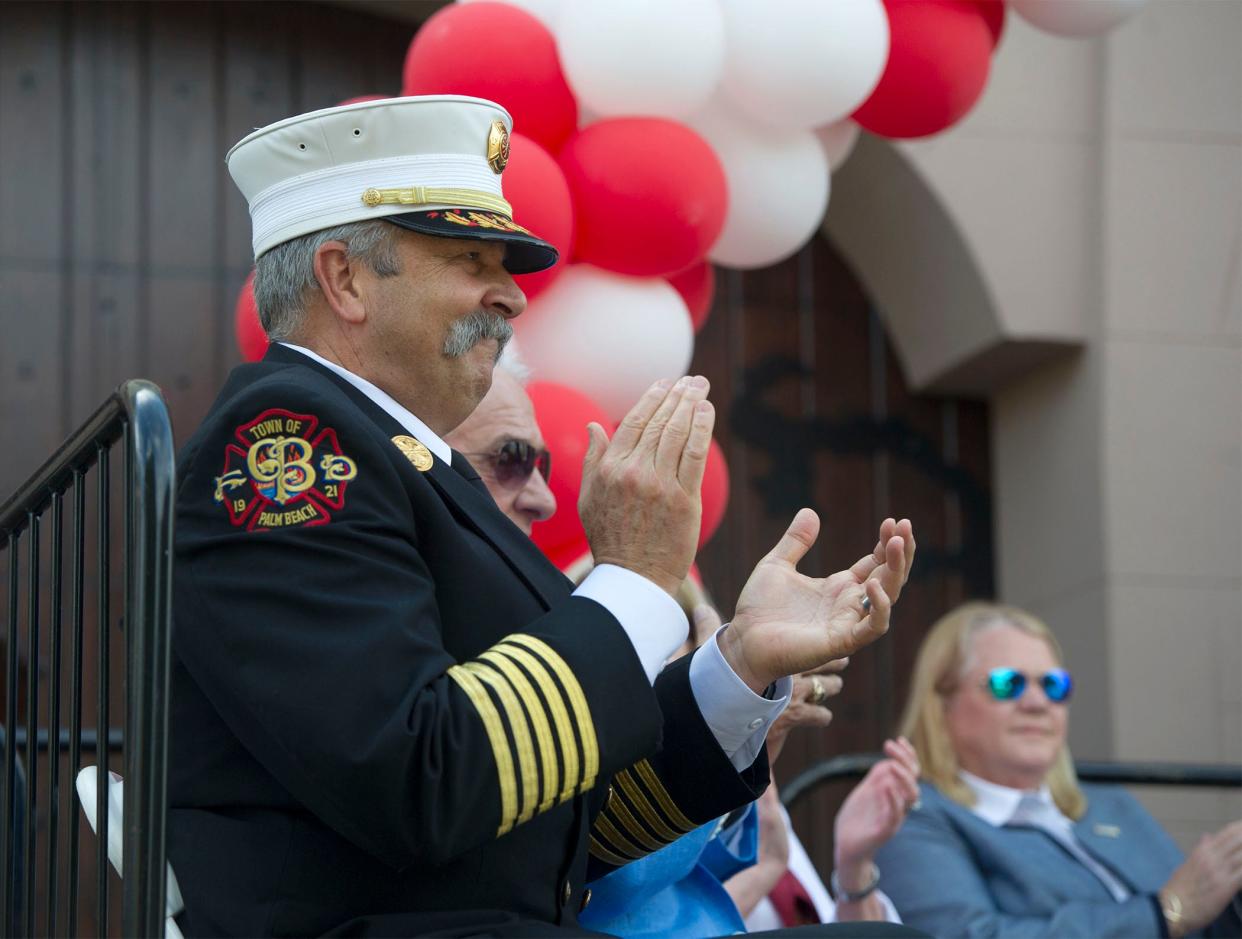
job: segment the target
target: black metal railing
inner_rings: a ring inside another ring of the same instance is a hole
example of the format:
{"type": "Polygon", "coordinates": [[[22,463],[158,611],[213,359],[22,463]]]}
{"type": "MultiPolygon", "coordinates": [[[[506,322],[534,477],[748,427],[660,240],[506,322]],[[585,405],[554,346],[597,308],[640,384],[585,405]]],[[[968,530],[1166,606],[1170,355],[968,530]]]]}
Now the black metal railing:
{"type": "MultiPolygon", "coordinates": [[[[1167,763],[1114,761],[1074,761],[1078,778],[1084,782],[1147,785],[1172,785],[1194,787],[1242,788],[1242,765],[1234,764],[1167,763]]],[[[860,778],[884,756],[878,753],[842,755],[818,762],[799,773],[780,788],[783,805],[790,808],[821,785],[860,778]]]]}
{"type": "MultiPolygon", "coordinates": [[[[125,773],[123,833],[122,928],[125,936],[163,936],[165,915],[165,830],[175,453],[168,412],[159,389],[148,381],[126,381],[0,509],[0,549],[8,552],[8,600],[5,722],[10,726],[4,750],[0,821],[0,888],[3,894],[3,931],[11,936],[36,933],[37,835],[45,830],[46,934],[77,935],[79,825],[76,794],[69,796],[76,817],[61,819],[60,748],[68,746],[70,773],[78,771],[83,749],[95,750],[100,729],[109,728],[112,540],[110,454],[118,442],[124,450],[123,550],[124,592],[122,617],[125,648],[123,762],[125,773]],[[86,591],[87,473],[95,470],[97,569],[94,573],[97,685],[94,731],[83,730],[83,664],[86,591]],[[24,546],[25,562],[26,690],[23,725],[18,727],[20,584],[24,546]],[[57,729],[57,746],[47,759],[46,826],[37,825],[39,750],[46,750],[51,728],[57,729]],[[62,822],[68,830],[67,921],[59,928],[62,822]],[[67,609],[65,603],[63,517],[70,502],[72,519],[67,609]],[[64,643],[68,639],[69,702],[61,702],[64,643]],[[47,661],[42,658],[40,629],[47,618],[47,661]],[[50,584],[43,585],[41,563],[46,546],[50,584]],[[40,685],[44,686],[48,714],[40,721],[40,685]],[[69,728],[63,728],[62,703],[67,703],[69,728]],[[18,750],[24,752],[24,775],[19,773],[18,750]]],[[[100,753],[96,818],[97,923],[101,936],[108,931],[108,754],[100,753]]],[[[116,731],[106,733],[110,745],[116,731]]]]}

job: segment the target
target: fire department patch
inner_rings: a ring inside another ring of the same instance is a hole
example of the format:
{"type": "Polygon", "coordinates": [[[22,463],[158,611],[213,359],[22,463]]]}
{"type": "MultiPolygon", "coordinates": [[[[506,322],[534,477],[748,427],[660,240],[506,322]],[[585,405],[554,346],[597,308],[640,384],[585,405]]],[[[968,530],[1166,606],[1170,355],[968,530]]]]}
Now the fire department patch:
{"type": "Polygon", "coordinates": [[[235,430],[237,442],[226,445],[223,471],[215,480],[214,501],[225,506],[232,525],[254,531],[327,524],[333,512],[344,508],[346,486],[358,475],[355,461],[343,453],[333,428],[320,428],[316,416],[271,408],[235,430]]]}

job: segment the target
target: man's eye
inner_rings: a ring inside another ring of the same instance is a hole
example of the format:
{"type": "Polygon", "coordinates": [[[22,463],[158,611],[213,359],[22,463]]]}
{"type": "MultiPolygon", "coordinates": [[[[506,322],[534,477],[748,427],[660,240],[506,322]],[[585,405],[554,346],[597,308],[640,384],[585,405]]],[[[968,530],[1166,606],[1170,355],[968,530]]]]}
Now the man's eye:
{"type": "Polygon", "coordinates": [[[464,258],[473,262],[478,262],[482,260],[482,255],[481,251],[472,251],[464,253],[464,258]]]}

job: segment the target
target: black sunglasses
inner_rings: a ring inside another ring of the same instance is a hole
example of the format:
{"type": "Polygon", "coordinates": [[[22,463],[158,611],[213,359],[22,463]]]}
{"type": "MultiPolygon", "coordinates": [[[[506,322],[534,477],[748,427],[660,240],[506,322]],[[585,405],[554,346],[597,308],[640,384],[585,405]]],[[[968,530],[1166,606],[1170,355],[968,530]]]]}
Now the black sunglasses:
{"type": "Polygon", "coordinates": [[[546,482],[550,479],[551,454],[547,449],[537,449],[527,442],[519,440],[508,440],[496,451],[480,454],[466,454],[472,459],[478,459],[487,465],[490,474],[499,484],[508,488],[520,488],[526,484],[533,472],[537,470],[546,482]]]}
{"type": "MultiPolygon", "coordinates": [[[[996,700],[1011,700],[1019,698],[1027,688],[1028,676],[1024,673],[1011,668],[996,668],[989,671],[984,686],[996,700]]],[[[1073,683],[1069,672],[1063,669],[1053,669],[1041,676],[1036,677],[1048,699],[1056,704],[1066,701],[1072,693],[1073,683]]]]}

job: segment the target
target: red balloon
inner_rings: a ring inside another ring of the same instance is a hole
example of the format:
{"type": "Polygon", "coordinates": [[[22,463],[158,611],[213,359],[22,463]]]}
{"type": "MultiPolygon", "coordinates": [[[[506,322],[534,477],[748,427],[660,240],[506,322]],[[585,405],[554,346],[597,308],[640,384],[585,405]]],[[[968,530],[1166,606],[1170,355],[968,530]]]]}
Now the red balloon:
{"type": "Polygon", "coordinates": [[[256,361],[263,358],[269,345],[269,341],[260,321],[253,290],[255,274],[253,270],[248,276],[240,291],[235,304],[234,321],[236,339],[239,350],[244,361],[256,361]]]}
{"type": "Polygon", "coordinates": [[[552,268],[535,273],[515,276],[516,281],[530,299],[547,287],[562,271],[569,258],[573,240],[574,224],[573,204],[565,178],[555,159],[531,139],[516,133],[511,136],[509,161],[502,179],[503,195],[513,206],[514,220],[541,238],[552,243],[560,251],[560,258],[552,268]]]}
{"type": "Polygon", "coordinates": [[[712,537],[722,521],[728,503],[730,487],[728,469],[722,449],[713,438],[710,446],[701,488],[702,508],[701,527],[698,545],[700,548],[712,537]]]}
{"type": "Polygon", "coordinates": [[[853,115],[854,120],[865,129],[882,136],[897,138],[921,137],[940,132],[961,119],[980,97],[988,78],[993,41],[988,23],[971,0],[884,0],[892,37],[888,61],[877,87],[853,115]]]}
{"type": "Polygon", "coordinates": [[[588,445],[587,424],[594,421],[610,431],[612,426],[605,413],[592,399],[570,387],[548,382],[533,382],[525,388],[533,403],[537,421],[552,457],[552,471],[549,486],[557,501],[557,510],[551,518],[533,527],[533,541],[551,558],[572,561],[572,557],[565,557],[577,545],[586,546],[586,538],[577,510],[581,481],[582,464],[588,445]]]}
{"type": "Polygon", "coordinates": [[[1004,0],[975,0],[975,7],[987,26],[992,38],[993,51],[999,43],[1004,29],[1007,7],[1004,0]]]}
{"type": "Polygon", "coordinates": [[[679,272],[669,276],[667,280],[682,296],[690,313],[694,330],[698,332],[705,323],[711,310],[715,292],[715,271],[711,263],[704,259],[679,272]]]}
{"type": "Polygon", "coordinates": [[[723,227],[729,197],[723,167],[709,143],[685,125],[661,118],[619,118],[600,121],[581,130],[567,142],[559,158],[574,201],[576,216],[575,257],[616,273],[640,276],[663,276],[679,271],[706,255],[723,227]]]}
{"type": "Polygon", "coordinates": [[[515,129],[530,137],[555,154],[577,126],[577,104],[562,73],[553,35],[541,22],[525,11],[503,3],[482,2],[447,5],[427,19],[411,41],[404,64],[402,95],[458,94],[476,96],[498,103],[512,114],[515,129]]]}

